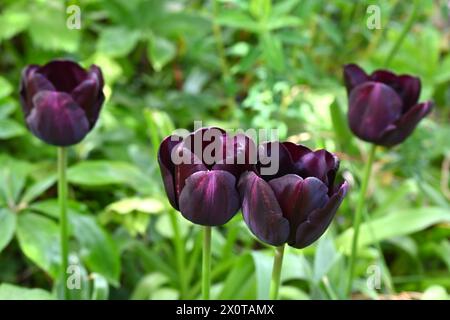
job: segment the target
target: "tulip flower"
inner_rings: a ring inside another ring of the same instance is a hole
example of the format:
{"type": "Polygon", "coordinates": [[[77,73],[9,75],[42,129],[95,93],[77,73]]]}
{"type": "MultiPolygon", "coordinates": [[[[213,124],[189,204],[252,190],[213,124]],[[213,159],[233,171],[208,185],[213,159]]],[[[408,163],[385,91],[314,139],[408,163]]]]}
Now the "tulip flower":
{"type": "Polygon", "coordinates": [[[313,151],[304,146],[288,142],[279,143],[273,142],[262,145],[259,152],[265,154],[277,143],[279,150],[279,172],[272,175],[261,175],[261,168],[246,172],[241,177],[238,185],[242,201],[242,213],[245,221],[255,236],[265,243],[275,246],[279,246],[286,243],[295,248],[303,248],[310,245],[322,235],[330,224],[348,189],[347,181],[334,187],[335,176],[339,166],[339,161],[337,157],[325,150],[313,151]]]}
{"type": "Polygon", "coordinates": [[[367,189],[370,178],[371,169],[375,156],[377,145],[391,147],[401,143],[409,137],[417,125],[433,108],[433,103],[429,101],[418,104],[421,88],[421,82],[419,78],[408,75],[397,75],[387,70],[377,70],[369,75],[356,64],[349,64],[344,67],[344,79],[349,99],[349,106],[348,117],[349,125],[354,134],[363,140],[372,143],[365,167],[353,223],[353,233],[352,246],[349,264],[349,275],[347,285],[347,295],[351,293],[357,253],[359,232],[367,189]]]}
{"type": "Polygon", "coordinates": [[[43,66],[33,65],[28,66],[23,70],[20,88],[20,97],[26,123],[29,129],[36,137],[49,144],[57,146],[70,146],[78,143],[92,130],[98,118],[101,107],[104,101],[103,86],[103,77],[100,68],[94,65],[87,70],[84,69],[76,63],[68,60],[54,60],[43,66]]]}
{"type": "Polygon", "coordinates": [[[417,125],[431,110],[434,104],[430,101],[418,103],[421,89],[420,79],[409,75],[397,75],[387,70],[378,70],[368,75],[358,66],[354,64],[344,66],[344,78],[349,98],[349,108],[348,117],[349,125],[353,133],[363,140],[379,145],[390,147],[403,142],[413,131],[417,125]]]}
{"type": "Polygon", "coordinates": [[[184,138],[173,135],[164,139],[158,152],[158,160],[166,193],[172,207],[181,212],[184,217],[194,223],[204,226],[202,289],[204,299],[208,299],[210,283],[209,277],[210,261],[211,226],[220,226],[229,221],[237,212],[241,206],[237,183],[241,173],[251,168],[250,160],[256,149],[251,139],[241,133],[234,136],[227,135],[224,130],[217,128],[201,128],[184,138]]]}
{"type": "Polygon", "coordinates": [[[270,295],[271,299],[277,299],[280,282],[280,278],[284,247],[284,243],[296,248],[303,248],[313,243],[326,231],[337,211],[347,192],[348,186],[346,181],[335,186],[334,181],[339,165],[339,161],[337,157],[325,150],[313,151],[304,146],[288,142],[272,142],[261,145],[259,151],[259,160],[253,171],[248,171],[241,176],[238,186],[242,201],[242,209],[244,220],[254,235],[262,241],[273,246],[277,246],[274,261],[270,295]],[[267,159],[278,162],[278,170],[269,174],[265,174],[263,169],[267,167],[267,159]]]}
{"type": "Polygon", "coordinates": [[[103,89],[104,82],[101,69],[93,64],[87,71],[74,62],[66,60],[54,60],[42,66],[30,65],[23,70],[20,85],[20,99],[27,126],[32,133],[41,140],[51,145],[58,146],[58,195],[60,211],[61,255],[61,282],[62,290],[57,290],[63,294],[62,298],[69,300],[70,296],[67,284],[68,276],[69,238],[67,216],[67,181],[66,177],[67,163],[67,151],[65,147],[73,145],[81,141],[94,127],[99,115],[104,99],[103,89]]]}

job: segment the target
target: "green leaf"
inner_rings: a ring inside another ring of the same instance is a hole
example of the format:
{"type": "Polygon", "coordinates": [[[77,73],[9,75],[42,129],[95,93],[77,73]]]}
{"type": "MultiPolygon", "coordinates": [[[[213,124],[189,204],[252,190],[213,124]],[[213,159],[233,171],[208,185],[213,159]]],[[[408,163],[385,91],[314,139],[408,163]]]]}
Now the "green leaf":
{"type": "Polygon", "coordinates": [[[26,213],[18,215],[17,235],[18,241],[21,249],[26,256],[54,278],[57,277],[60,267],[60,241],[58,225],[51,219],[32,213],[26,213]]]}
{"type": "Polygon", "coordinates": [[[339,144],[340,148],[352,154],[357,154],[358,151],[354,143],[354,139],[352,134],[347,124],[347,121],[339,103],[335,99],[334,102],[330,104],[330,115],[335,135],[339,144]]]}
{"type": "Polygon", "coordinates": [[[164,38],[152,36],[148,48],[148,57],[154,69],[159,72],[168,63],[176,56],[176,49],[175,45],[171,42],[164,38]]]}
{"type": "Polygon", "coordinates": [[[314,264],[314,274],[313,278],[315,283],[318,284],[322,279],[328,273],[332,267],[338,260],[340,256],[336,251],[333,241],[326,235],[319,240],[316,251],[315,255],[314,264]]]}
{"type": "Polygon", "coordinates": [[[66,27],[66,21],[67,17],[66,12],[66,8],[63,2],[53,2],[51,6],[44,2],[34,2],[32,6],[30,6],[29,10],[34,13],[30,22],[31,28],[27,29],[35,46],[39,47],[45,50],[61,50],[69,52],[76,52],[79,46],[81,34],[81,30],[72,30],[66,27]]]}
{"type": "MultiPolygon", "coordinates": [[[[372,219],[371,223],[366,222],[361,225],[360,230],[360,235],[358,245],[360,248],[373,243],[376,241],[381,241],[390,238],[410,234],[424,229],[435,224],[445,222],[450,222],[450,213],[448,209],[436,207],[422,207],[420,208],[413,208],[407,209],[390,214],[377,219],[372,219]]],[[[352,237],[353,237],[353,229],[349,228],[337,238],[337,247],[346,254],[350,253],[352,237]]]]}
{"type": "Polygon", "coordinates": [[[255,269],[252,262],[252,258],[250,254],[243,254],[237,261],[229,273],[224,283],[219,295],[217,299],[221,300],[236,299],[255,299],[256,293],[256,284],[255,277],[254,273],[255,269]]]}
{"type": "Polygon", "coordinates": [[[26,189],[21,199],[21,203],[25,204],[25,205],[30,203],[37,198],[48,189],[56,183],[56,175],[52,174],[46,178],[43,179],[38,181],[27,188],[26,189]]]}
{"type": "Polygon", "coordinates": [[[0,253],[9,243],[13,237],[16,227],[16,214],[13,212],[7,209],[0,209],[0,253]]]}
{"type": "Polygon", "coordinates": [[[11,7],[4,10],[0,16],[0,25],[2,26],[0,29],[0,42],[3,40],[7,40],[13,37],[17,34],[25,30],[29,24],[30,20],[30,14],[22,9],[25,9],[19,6],[15,7],[11,7]]]}
{"type": "Polygon", "coordinates": [[[20,136],[26,133],[26,131],[24,127],[16,122],[16,121],[9,119],[0,119],[0,139],[4,140],[20,136]]]}
{"type": "Polygon", "coordinates": [[[0,76],[0,99],[1,99],[11,94],[13,90],[13,88],[11,84],[4,78],[0,76]]]}
{"type": "Polygon", "coordinates": [[[265,33],[260,36],[260,41],[264,58],[269,67],[278,72],[285,70],[285,63],[282,43],[278,37],[268,32],[265,33]]]}
{"type": "Polygon", "coordinates": [[[4,283],[0,285],[0,300],[54,300],[55,298],[50,292],[40,289],[33,289],[16,286],[11,284],[4,283]]]}
{"type": "Polygon", "coordinates": [[[264,20],[268,18],[270,16],[272,7],[272,1],[270,0],[251,0],[250,2],[249,9],[251,14],[256,18],[260,20],[264,20]]]}
{"type": "MultiPolygon", "coordinates": [[[[2,104],[0,107],[0,119],[4,119],[11,115],[16,109],[17,108],[17,104],[15,101],[11,100],[7,100],[6,103],[2,104]]],[[[2,81],[0,76],[0,91],[5,89],[1,87],[2,85],[1,83],[2,81]]],[[[0,95],[1,97],[1,92],[0,95]]]]}
{"type": "Polygon", "coordinates": [[[140,38],[140,32],[137,30],[131,30],[124,27],[110,27],[102,29],[97,44],[97,49],[100,53],[108,55],[114,57],[123,57],[129,54],[133,50],[140,38]]]}
{"type": "Polygon", "coordinates": [[[227,10],[220,13],[220,14],[215,21],[217,23],[220,25],[236,28],[253,32],[260,32],[261,28],[260,24],[253,19],[248,15],[240,11],[236,10],[227,10]]]}
{"type": "Polygon", "coordinates": [[[107,210],[115,212],[119,214],[128,214],[135,211],[138,212],[153,214],[162,212],[165,206],[160,200],[153,198],[138,198],[125,198],[111,204],[107,208],[107,210]]]}
{"type": "Polygon", "coordinates": [[[149,179],[136,167],[128,163],[113,161],[94,160],[92,161],[85,161],[72,166],[68,171],[68,179],[70,183],[90,187],[102,187],[114,185],[120,185],[124,184],[139,190],[143,188],[151,188],[149,179]]]}
{"type": "Polygon", "coordinates": [[[73,236],[77,239],[81,247],[81,258],[89,269],[89,270],[100,274],[106,278],[112,285],[118,285],[120,270],[120,258],[115,244],[107,232],[104,231],[98,224],[94,218],[86,215],[76,214],[70,214],[69,217],[73,232],[73,236]]]}

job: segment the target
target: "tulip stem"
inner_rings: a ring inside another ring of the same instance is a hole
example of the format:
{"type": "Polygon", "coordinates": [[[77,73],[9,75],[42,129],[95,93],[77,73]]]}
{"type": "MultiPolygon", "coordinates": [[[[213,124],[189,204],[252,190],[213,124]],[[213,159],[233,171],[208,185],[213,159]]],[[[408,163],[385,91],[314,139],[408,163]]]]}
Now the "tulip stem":
{"type": "Polygon", "coordinates": [[[279,292],[281,275],[282,265],[285,245],[280,246],[276,247],[273,265],[272,275],[270,289],[270,299],[273,300],[277,300],[279,292]]]}
{"type": "Polygon", "coordinates": [[[58,147],[58,197],[60,212],[60,224],[61,258],[61,276],[63,292],[63,298],[68,301],[69,297],[69,293],[67,285],[67,281],[68,277],[67,273],[68,265],[68,257],[69,253],[68,246],[69,241],[68,234],[67,207],[67,181],[66,177],[67,159],[67,149],[63,147],[58,147]]]}
{"type": "Polygon", "coordinates": [[[204,234],[203,241],[203,247],[202,270],[202,296],[203,300],[210,300],[210,281],[211,259],[211,226],[204,226],[203,229],[204,234]]]}
{"type": "Polygon", "coordinates": [[[351,254],[349,264],[349,275],[347,284],[347,288],[346,292],[348,297],[350,297],[352,289],[353,279],[355,266],[355,262],[357,254],[359,232],[363,214],[365,200],[370,178],[372,167],[374,161],[376,150],[376,145],[372,144],[366,164],[364,170],[364,174],[360,191],[355,214],[353,228],[353,236],[351,250],[351,254]]]}

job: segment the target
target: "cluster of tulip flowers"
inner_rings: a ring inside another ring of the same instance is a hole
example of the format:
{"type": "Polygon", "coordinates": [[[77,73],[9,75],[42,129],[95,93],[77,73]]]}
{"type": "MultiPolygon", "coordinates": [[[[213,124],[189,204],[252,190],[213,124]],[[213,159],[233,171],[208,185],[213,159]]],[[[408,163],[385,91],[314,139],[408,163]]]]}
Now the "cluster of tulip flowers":
{"type": "MultiPolygon", "coordinates": [[[[348,183],[344,181],[334,184],[340,162],[337,156],[323,149],[314,151],[305,146],[287,142],[270,141],[257,145],[253,139],[244,134],[231,135],[219,128],[210,127],[199,129],[184,137],[173,135],[163,139],[158,152],[158,160],[166,193],[170,204],[192,223],[203,226],[204,232],[202,275],[202,297],[208,300],[210,296],[211,227],[224,225],[241,210],[245,222],[250,230],[260,241],[275,247],[275,251],[270,296],[273,300],[278,298],[284,248],[286,244],[299,249],[309,246],[319,238],[329,226],[348,190],[348,183]]],[[[68,248],[67,193],[66,169],[67,165],[67,147],[79,143],[95,126],[105,98],[103,92],[104,82],[101,69],[94,65],[87,70],[76,63],[68,60],[54,60],[43,66],[31,65],[23,70],[20,88],[20,97],[27,126],[34,135],[46,143],[58,147],[58,193],[60,209],[61,249],[61,282],[67,284],[68,248]]],[[[351,64],[344,67],[344,79],[349,99],[348,119],[350,128],[356,136],[372,144],[363,179],[355,213],[352,249],[349,264],[348,293],[351,293],[359,230],[367,187],[377,145],[391,147],[404,141],[413,131],[416,126],[432,109],[432,102],[418,103],[421,87],[420,79],[407,75],[398,75],[386,70],[378,70],[369,75],[357,65],[351,64]]],[[[67,286],[63,285],[63,298],[69,298],[67,286]]]]}

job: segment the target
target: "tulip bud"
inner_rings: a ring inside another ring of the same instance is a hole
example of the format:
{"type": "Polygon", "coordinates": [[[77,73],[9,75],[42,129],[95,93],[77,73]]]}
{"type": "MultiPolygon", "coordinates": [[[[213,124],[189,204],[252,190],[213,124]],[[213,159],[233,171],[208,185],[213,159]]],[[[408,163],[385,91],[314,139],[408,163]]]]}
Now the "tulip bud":
{"type": "Polygon", "coordinates": [[[433,106],[432,102],[417,103],[419,98],[421,87],[420,79],[409,75],[398,75],[386,70],[378,70],[368,75],[358,66],[354,64],[344,66],[344,78],[349,98],[349,108],[348,117],[349,125],[353,133],[361,139],[375,144],[389,147],[403,142],[413,131],[421,119],[425,117],[431,110],[433,106]]]}
{"type": "Polygon", "coordinates": [[[92,130],[98,118],[101,107],[104,101],[103,86],[103,77],[100,68],[94,65],[87,71],[76,63],[68,60],[54,60],[43,66],[31,65],[26,67],[22,73],[20,88],[20,97],[26,123],[30,131],[38,138],[49,144],[57,146],[70,146],[78,143],[92,130]]]}

